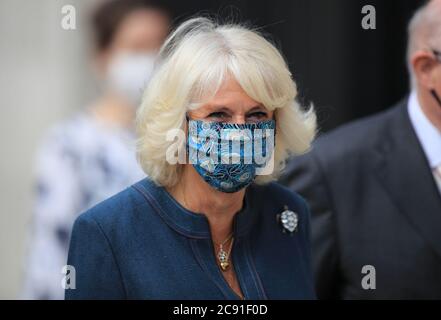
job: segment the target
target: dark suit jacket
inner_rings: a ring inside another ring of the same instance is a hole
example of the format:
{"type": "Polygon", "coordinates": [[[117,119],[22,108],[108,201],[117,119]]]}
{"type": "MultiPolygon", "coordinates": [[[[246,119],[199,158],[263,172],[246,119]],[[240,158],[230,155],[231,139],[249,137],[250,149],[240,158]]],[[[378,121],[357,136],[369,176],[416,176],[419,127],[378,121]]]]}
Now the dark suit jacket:
{"type": "MultiPolygon", "coordinates": [[[[75,222],[70,245],[68,264],[76,268],[76,288],[66,290],[66,299],[237,299],[238,297],[226,282],[216,262],[208,221],[204,215],[191,212],[179,205],[164,188],[157,186],[147,178],[82,214],[75,222]]],[[[267,299],[315,299],[310,254],[309,212],[304,199],[274,182],[264,186],[250,185],[246,191],[244,208],[234,216],[234,245],[231,253],[235,272],[246,300],[267,299]],[[298,213],[298,229],[294,234],[285,233],[275,217],[286,207],[298,213]]]]}
{"type": "Polygon", "coordinates": [[[441,197],[428,163],[410,121],[405,100],[388,111],[348,124],[318,139],[310,153],[288,163],[287,172],[281,181],[306,198],[310,205],[312,213],[312,239],[313,261],[317,294],[319,298],[370,299],[400,299],[441,298],[441,197]],[[376,271],[376,289],[364,290],[360,282],[365,275],[361,273],[363,265],[373,265],[376,271]]]}

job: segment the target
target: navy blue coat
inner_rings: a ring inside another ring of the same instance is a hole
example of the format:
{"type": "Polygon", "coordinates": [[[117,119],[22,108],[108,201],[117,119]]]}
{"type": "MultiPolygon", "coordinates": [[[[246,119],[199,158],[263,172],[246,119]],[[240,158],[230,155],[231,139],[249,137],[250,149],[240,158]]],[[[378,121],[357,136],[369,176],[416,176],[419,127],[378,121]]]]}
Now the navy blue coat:
{"type": "MultiPolygon", "coordinates": [[[[159,187],[146,178],[89,210],[80,216],[74,224],[69,251],[68,264],[75,267],[76,275],[75,289],[66,289],[66,299],[239,299],[224,279],[215,259],[208,221],[204,215],[191,212],[182,207],[163,187],[159,187]]],[[[234,217],[234,246],[232,250],[232,262],[245,299],[314,299],[310,249],[309,210],[304,200],[298,195],[275,183],[262,186],[252,185],[246,189],[244,208],[234,217]],[[284,210],[284,206],[297,213],[299,218],[298,230],[292,233],[286,232],[276,216],[284,210]]]]}

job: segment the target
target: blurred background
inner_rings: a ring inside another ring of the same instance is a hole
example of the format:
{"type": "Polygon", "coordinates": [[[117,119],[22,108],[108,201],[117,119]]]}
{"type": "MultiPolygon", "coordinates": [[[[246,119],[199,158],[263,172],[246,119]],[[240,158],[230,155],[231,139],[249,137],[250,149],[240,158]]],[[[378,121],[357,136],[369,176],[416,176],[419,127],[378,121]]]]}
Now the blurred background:
{"type": "MultiPolygon", "coordinates": [[[[101,93],[92,62],[93,45],[89,20],[92,11],[105,0],[38,0],[0,0],[0,71],[0,139],[2,153],[0,170],[0,299],[15,299],[22,295],[30,229],[35,203],[35,158],[43,138],[51,127],[83,109],[101,93]],[[76,11],[76,30],[65,30],[61,27],[62,9],[66,5],[73,5],[76,11]]],[[[411,14],[421,2],[417,0],[360,1],[356,0],[290,0],[258,1],[254,0],[230,1],[198,0],[174,1],[158,1],[170,12],[172,25],[200,12],[233,17],[237,21],[247,21],[269,35],[284,53],[299,88],[302,103],[313,102],[319,115],[320,131],[325,132],[345,122],[383,110],[407,94],[408,82],[405,62],[406,24],[411,14]],[[366,3],[376,8],[376,30],[364,30],[361,26],[361,9],[366,3]]]]}

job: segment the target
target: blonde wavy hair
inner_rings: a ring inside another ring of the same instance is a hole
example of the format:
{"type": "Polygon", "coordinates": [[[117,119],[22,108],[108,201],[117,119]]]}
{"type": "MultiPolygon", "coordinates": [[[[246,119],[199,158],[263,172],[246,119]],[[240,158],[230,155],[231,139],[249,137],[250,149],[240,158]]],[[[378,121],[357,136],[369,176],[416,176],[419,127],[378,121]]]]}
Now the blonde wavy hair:
{"type": "Polygon", "coordinates": [[[286,160],[291,155],[298,155],[308,151],[316,132],[316,117],[312,106],[306,111],[297,103],[297,88],[286,62],[275,46],[258,32],[238,24],[221,24],[204,17],[191,19],[181,24],[168,38],[161,49],[155,71],[144,94],[136,119],[138,160],[147,176],[158,185],[172,187],[178,182],[183,168],[183,164],[171,164],[166,161],[166,152],[175,142],[166,140],[167,131],[178,128],[185,130],[187,122],[186,115],[187,111],[200,107],[207,98],[214,96],[228,75],[232,75],[249,97],[262,104],[269,110],[274,111],[276,131],[273,174],[256,176],[256,183],[265,183],[275,179],[280,175],[286,160]]]}

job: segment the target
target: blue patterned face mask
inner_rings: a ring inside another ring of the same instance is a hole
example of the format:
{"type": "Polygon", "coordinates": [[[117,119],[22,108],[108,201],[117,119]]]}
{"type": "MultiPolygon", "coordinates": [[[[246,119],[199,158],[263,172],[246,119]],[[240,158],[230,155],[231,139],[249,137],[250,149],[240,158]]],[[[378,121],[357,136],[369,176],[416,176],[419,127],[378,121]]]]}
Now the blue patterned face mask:
{"type": "Polygon", "coordinates": [[[188,131],[187,148],[189,161],[206,182],[219,191],[233,193],[249,185],[255,178],[257,174],[268,174],[268,167],[273,158],[275,130],[275,120],[269,120],[256,123],[237,124],[218,122],[208,122],[197,120],[188,120],[188,131]]]}

